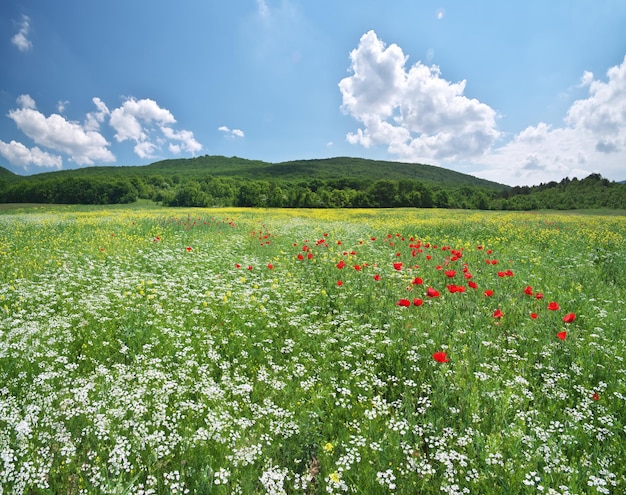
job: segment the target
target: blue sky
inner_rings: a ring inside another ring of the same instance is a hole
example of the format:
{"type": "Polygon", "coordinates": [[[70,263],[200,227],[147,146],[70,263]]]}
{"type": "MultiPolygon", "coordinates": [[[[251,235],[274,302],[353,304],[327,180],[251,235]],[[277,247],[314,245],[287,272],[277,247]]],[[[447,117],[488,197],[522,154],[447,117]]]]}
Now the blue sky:
{"type": "Polygon", "coordinates": [[[229,1],[187,0],[180,2],[137,0],[2,0],[0,7],[0,164],[19,175],[94,165],[140,165],[167,158],[212,155],[236,156],[273,162],[342,156],[429,163],[511,185],[529,185],[598,173],[612,180],[626,180],[626,4],[621,0],[531,0],[526,2],[429,0],[237,0],[229,1]]]}

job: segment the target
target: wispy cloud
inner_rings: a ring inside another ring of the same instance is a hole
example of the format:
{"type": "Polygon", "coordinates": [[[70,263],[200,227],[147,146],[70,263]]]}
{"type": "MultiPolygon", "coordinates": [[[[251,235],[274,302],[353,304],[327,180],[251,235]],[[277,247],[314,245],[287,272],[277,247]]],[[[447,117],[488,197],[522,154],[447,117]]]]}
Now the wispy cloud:
{"type": "Polygon", "coordinates": [[[24,52],[28,51],[32,49],[32,42],[28,38],[30,30],[30,19],[27,15],[23,15],[20,22],[18,23],[19,29],[18,31],[11,39],[12,44],[16,46],[20,51],[24,52]]]}
{"type": "Polygon", "coordinates": [[[228,127],[223,125],[218,128],[218,132],[219,131],[225,134],[226,136],[234,138],[241,138],[245,137],[245,135],[243,131],[239,129],[231,129],[228,127]]]}
{"type": "Polygon", "coordinates": [[[256,0],[259,15],[264,18],[267,18],[269,15],[269,9],[267,4],[265,0],[256,0]]]}

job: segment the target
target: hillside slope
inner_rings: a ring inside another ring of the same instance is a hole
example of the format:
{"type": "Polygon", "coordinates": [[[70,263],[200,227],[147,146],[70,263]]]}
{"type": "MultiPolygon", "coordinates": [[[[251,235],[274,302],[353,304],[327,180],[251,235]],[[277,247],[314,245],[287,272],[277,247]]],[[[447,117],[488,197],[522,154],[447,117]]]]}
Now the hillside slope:
{"type": "Polygon", "coordinates": [[[123,177],[138,176],[142,177],[159,175],[165,178],[175,176],[187,179],[201,179],[208,176],[219,177],[235,177],[244,179],[265,180],[306,181],[314,179],[327,180],[349,179],[370,182],[383,179],[396,180],[409,179],[443,187],[475,186],[492,190],[507,190],[508,186],[481,179],[440,167],[422,164],[394,162],[346,157],[291,161],[279,163],[272,163],[235,157],[206,155],[198,157],[185,159],[169,159],[142,166],[117,166],[87,167],[79,169],[41,173],[30,178],[48,178],[57,176],[94,177],[123,177]]]}

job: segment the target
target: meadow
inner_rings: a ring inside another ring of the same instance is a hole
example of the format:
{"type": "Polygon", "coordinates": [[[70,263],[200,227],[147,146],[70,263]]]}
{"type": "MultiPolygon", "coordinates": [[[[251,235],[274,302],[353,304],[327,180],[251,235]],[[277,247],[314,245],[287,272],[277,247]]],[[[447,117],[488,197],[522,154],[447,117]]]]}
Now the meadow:
{"type": "Polygon", "coordinates": [[[0,211],[0,494],[329,494],[626,494],[626,216],[403,209],[367,210],[313,210],[33,207],[0,211]]]}

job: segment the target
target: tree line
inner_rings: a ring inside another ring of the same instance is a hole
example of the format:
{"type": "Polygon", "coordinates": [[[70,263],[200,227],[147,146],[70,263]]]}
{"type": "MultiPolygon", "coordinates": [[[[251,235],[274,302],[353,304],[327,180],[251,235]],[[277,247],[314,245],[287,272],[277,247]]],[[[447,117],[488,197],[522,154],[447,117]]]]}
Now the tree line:
{"type": "Polygon", "coordinates": [[[359,208],[403,207],[514,210],[601,208],[626,209],[626,184],[611,182],[595,173],[582,180],[566,178],[559,182],[497,190],[465,185],[460,187],[434,185],[411,179],[392,180],[336,179],[282,180],[257,180],[227,177],[182,178],[176,175],[166,177],[156,174],[147,176],[118,177],[112,176],[76,176],[24,178],[18,181],[0,180],[0,203],[95,204],[129,204],[141,198],[176,207],[210,207],[229,206],[252,207],[359,208]]]}

